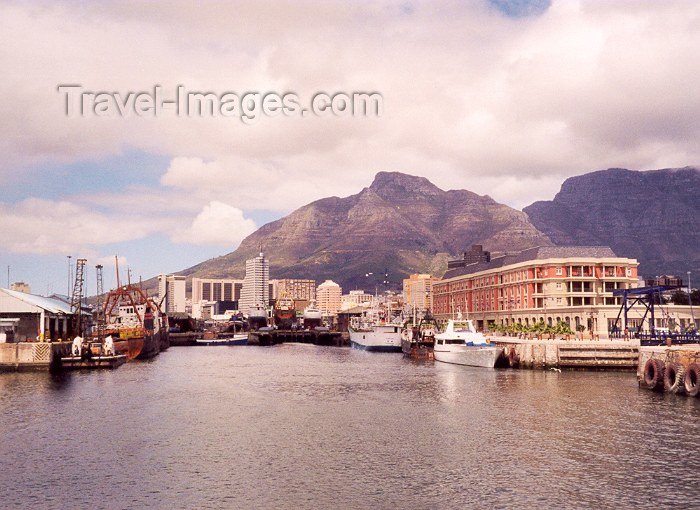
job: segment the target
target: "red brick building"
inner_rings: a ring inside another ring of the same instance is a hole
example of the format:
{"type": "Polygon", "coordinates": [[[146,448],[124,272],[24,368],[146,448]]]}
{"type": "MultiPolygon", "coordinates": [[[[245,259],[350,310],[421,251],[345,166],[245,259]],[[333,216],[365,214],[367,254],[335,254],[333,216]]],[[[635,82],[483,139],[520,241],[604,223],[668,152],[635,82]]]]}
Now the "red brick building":
{"type": "Polygon", "coordinates": [[[555,247],[538,247],[498,257],[489,257],[488,261],[465,263],[456,268],[455,260],[441,281],[435,283],[433,287],[434,314],[440,320],[445,320],[459,312],[475,320],[478,328],[483,329],[491,322],[502,324],[520,323],[529,324],[543,320],[554,325],[559,321],[567,322],[573,330],[579,323],[603,337],[607,334],[609,325],[616,316],[620,305],[620,298],[613,297],[612,290],[636,287],[638,262],[634,259],[619,257],[608,247],[559,246],[555,247]]]}

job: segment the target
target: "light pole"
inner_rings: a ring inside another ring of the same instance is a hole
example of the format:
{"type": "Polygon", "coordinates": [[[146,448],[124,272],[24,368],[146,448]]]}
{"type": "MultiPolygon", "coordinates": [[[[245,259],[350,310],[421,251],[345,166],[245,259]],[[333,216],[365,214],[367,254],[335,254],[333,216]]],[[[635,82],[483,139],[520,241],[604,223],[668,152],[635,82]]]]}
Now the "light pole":
{"type": "Polygon", "coordinates": [[[688,279],[688,300],[690,309],[692,326],[695,327],[695,322],[693,310],[692,306],[691,291],[691,281],[690,279],[691,275],[691,271],[687,271],[688,279]]]}

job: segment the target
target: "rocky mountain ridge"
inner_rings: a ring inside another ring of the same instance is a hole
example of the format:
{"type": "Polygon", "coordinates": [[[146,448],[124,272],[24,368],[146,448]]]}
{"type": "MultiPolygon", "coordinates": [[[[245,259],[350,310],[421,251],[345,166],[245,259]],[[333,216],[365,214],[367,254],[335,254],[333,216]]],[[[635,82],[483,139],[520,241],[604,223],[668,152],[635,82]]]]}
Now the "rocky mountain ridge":
{"type": "Polygon", "coordinates": [[[358,193],[344,198],[332,197],[319,200],[302,207],[283,218],[265,225],[245,239],[235,251],[185,270],[180,274],[202,277],[243,277],[245,260],[256,255],[261,245],[270,261],[271,278],[295,277],[299,278],[332,279],[347,289],[359,288],[372,289],[383,280],[384,271],[388,271],[391,288],[399,288],[403,278],[414,272],[429,272],[440,275],[446,270],[446,259],[474,243],[482,244],[494,251],[522,249],[552,243],[532,225],[525,214],[495,201],[487,196],[481,196],[466,190],[443,191],[425,178],[394,172],[379,172],[371,185],[358,193]],[[369,272],[376,276],[366,277],[369,272]]]}
{"type": "Polygon", "coordinates": [[[285,217],[265,225],[249,236],[232,253],[203,262],[179,273],[187,276],[243,278],[246,259],[256,256],[261,245],[270,261],[270,278],[312,278],[319,282],[329,278],[341,284],[345,291],[356,288],[370,290],[383,287],[384,271],[388,272],[391,289],[400,289],[402,279],[411,273],[424,272],[440,275],[445,271],[447,259],[458,255],[472,244],[480,244],[492,252],[511,251],[546,245],[608,245],[619,255],[637,258],[640,262],[640,274],[652,276],[672,272],[683,276],[687,270],[700,272],[700,199],[700,171],[694,168],[641,171],[621,169],[602,170],[567,179],[553,200],[537,202],[520,211],[466,190],[442,190],[425,178],[394,172],[379,172],[370,186],[351,196],[324,198],[299,208],[285,217]]]}
{"type": "Polygon", "coordinates": [[[692,167],[649,171],[635,171],[617,168],[593,172],[567,179],[553,200],[536,202],[524,209],[531,222],[557,245],[569,244],[580,245],[608,245],[619,255],[639,259],[641,274],[649,276],[671,273],[685,277],[688,270],[695,272],[700,271],[700,170],[692,167]]]}

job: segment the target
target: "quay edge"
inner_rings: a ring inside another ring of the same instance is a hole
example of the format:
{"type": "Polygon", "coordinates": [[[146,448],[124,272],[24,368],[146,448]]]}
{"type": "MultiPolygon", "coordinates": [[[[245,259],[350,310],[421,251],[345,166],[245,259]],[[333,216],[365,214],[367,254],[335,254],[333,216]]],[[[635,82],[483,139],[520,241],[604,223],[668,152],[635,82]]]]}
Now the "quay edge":
{"type": "Polygon", "coordinates": [[[0,343],[0,372],[27,371],[48,371],[54,363],[62,357],[70,355],[72,342],[19,342],[17,343],[0,343]]]}
{"type": "Polygon", "coordinates": [[[637,367],[639,356],[639,344],[633,341],[592,341],[547,339],[543,340],[532,340],[509,337],[489,337],[489,341],[499,346],[501,353],[499,358],[501,366],[508,365],[513,368],[542,369],[554,368],[559,369],[625,370],[634,371],[637,367]]]}

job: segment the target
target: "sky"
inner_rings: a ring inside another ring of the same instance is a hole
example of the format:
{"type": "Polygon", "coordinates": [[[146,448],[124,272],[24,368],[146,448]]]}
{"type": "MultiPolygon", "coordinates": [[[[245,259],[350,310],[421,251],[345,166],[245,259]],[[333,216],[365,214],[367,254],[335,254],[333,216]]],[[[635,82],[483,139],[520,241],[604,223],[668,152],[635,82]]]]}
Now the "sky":
{"type": "Polygon", "coordinates": [[[0,287],[9,280],[30,282],[35,293],[67,292],[69,256],[88,258],[88,291],[94,287],[94,264],[105,264],[106,287],[114,286],[114,257],[137,278],[175,271],[231,251],[256,228],[320,197],[352,195],[370,184],[377,171],[398,171],[426,177],[443,189],[468,189],[519,209],[537,200],[552,199],[566,177],[611,167],[650,169],[697,165],[700,161],[700,58],[700,1],[499,0],[349,2],[55,2],[0,2],[0,287]],[[317,93],[380,93],[383,100],[382,116],[262,116],[252,123],[224,116],[178,116],[171,111],[148,115],[67,115],[65,95],[57,89],[62,85],[80,85],[84,91],[126,94],[152,91],[157,84],[169,99],[180,85],[191,91],[238,94],[296,93],[304,105],[317,93]]]}

